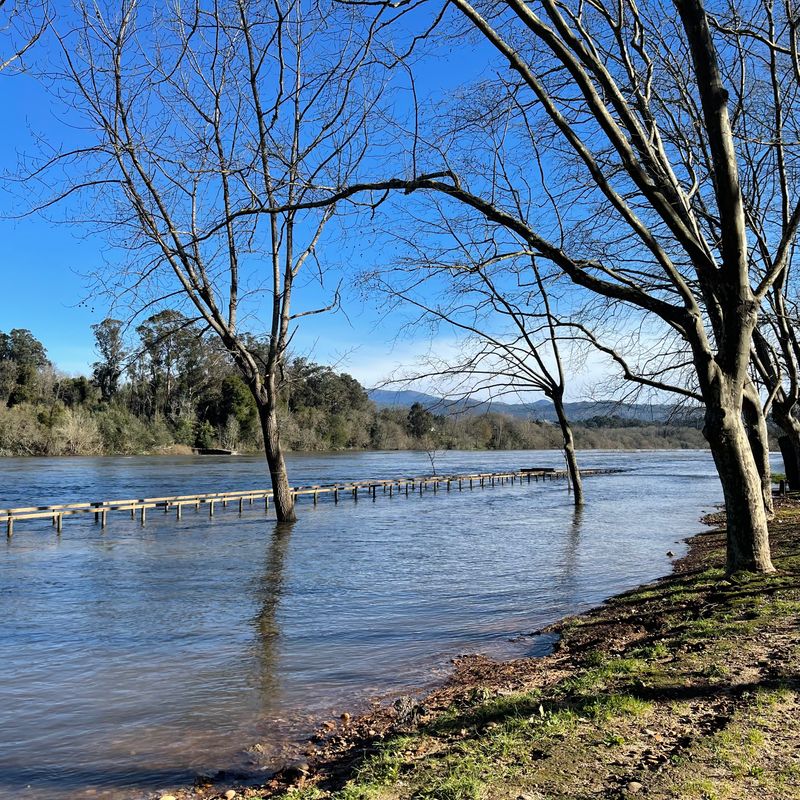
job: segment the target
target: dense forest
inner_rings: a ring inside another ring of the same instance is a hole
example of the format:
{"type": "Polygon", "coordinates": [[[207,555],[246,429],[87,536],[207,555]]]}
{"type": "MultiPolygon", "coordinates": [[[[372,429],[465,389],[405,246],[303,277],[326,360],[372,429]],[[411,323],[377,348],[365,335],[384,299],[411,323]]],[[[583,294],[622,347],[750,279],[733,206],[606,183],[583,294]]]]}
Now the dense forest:
{"type": "MultiPolygon", "coordinates": [[[[180,312],[168,310],[153,315],[136,328],[134,340],[129,342],[123,322],[109,318],[93,327],[98,357],[90,376],[64,376],[49,360],[44,346],[29,330],[20,329],[0,334],[0,455],[71,455],[188,452],[190,448],[221,448],[243,452],[260,450],[263,441],[253,398],[222,347],[180,312]]],[[[281,378],[283,434],[287,448],[296,451],[359,449],[547,449],[560,447],[560,432],[552,422],[520,419],[497,413],[437,414],[416,403],[410,407],[378,408],[355,378],[300,357],[290,359],[281,378]]],[[[615,417],[596,417],[575,425],[576,442],[580,448],[649,448],[706,446],[699,429],[675,425],[634,423],[615,417]]],[[[251,342],[253,352],[259,352],[259,342],[251,342]]]]}

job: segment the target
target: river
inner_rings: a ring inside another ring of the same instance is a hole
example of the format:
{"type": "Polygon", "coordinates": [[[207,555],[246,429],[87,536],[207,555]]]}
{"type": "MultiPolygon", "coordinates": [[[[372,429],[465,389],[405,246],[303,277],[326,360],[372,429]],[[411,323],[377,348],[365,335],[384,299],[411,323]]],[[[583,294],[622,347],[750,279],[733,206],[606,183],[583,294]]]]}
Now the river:
{"type": "MultiPolygon", "coordinates": [[[[698,518],[722,498],[709,453],[699,451],[583,452],[583,467],[624,467],[624,473],[586,478],[587,508],[576,516],[563,482],[506,485],[461,492],[341,500],[300,501],[299,520],[290,533],[280,532],[261,506],[247,507],[242,520],[232,506],[209,519],[207,511],[185,510],[182,521],[152,511],[144,528],[122,514],[112,515],[103,534],[89,516],[66,518],[61,538],[43,522],[18,522],[13,539],[0,547],[0,798],[135,798],[192,781],[194,775],[246,767],[248,746],[260,742],[262,767],[277,763],[325,716],[419,689],[446,675],[452,656],[472,651],[506,658],[538,652],[544,643],[522,635],[670,570],[667,551],[684,552],[683,538],[701,529],[698,518]]],[[[242,489],[265,486],[264,462],[258,457],[123,458],[0,459],[0,507],[242,489]]],[[[425,453],[293,454],[288,466],[295,485],[430,473],[425,453]]],[[[558,452],[448,452],[436,458],[437,472],[493,471],[530,466],[561,466],[558,452]]]]}

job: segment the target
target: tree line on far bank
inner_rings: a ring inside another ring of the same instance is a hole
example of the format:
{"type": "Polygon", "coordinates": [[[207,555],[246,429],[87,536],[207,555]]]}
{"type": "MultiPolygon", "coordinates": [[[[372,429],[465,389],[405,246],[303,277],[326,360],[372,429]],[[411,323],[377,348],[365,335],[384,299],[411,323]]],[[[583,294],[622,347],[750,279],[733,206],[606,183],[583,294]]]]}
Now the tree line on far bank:
{"type": "MultiPolygon", "coordinates": [[[[136,342],[125,343],[123,323],[109,318],[94,327],[99,357],[90,377],[63,375],[49,360],[44,346],[29,330],[17,329],[0,334],[0,456],[126,454],[178,451],[189,448],[221,448],[255,453],[264,447],[254,398],[222,347],[180,312],[168,310],[152,316],[136,328],[136,342]]],[[[360,449],[419,450],[467,449],[558,449],[562,443],[558,427],[548,422],[496,413],[437,414],[416,403],[411,407],[378,408],[358,381],[349,375],[299,357],[288,360],[281,383],[280,415],[288,450],[307,451],[360,449]]],[[[612,416],[595,417],[576,426],[576,441],[581,448],[681,448],[705,446],[698,427],[635,422],[612,416]]],[[[250,345],[258,353],[258,341],[250,345]]]]}

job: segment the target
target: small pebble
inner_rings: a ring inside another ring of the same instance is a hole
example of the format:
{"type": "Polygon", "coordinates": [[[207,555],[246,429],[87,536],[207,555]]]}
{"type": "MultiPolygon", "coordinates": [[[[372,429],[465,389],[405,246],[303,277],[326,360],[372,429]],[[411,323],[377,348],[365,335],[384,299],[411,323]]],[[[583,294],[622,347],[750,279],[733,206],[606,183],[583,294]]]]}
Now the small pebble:
{"type": "Polygon", "coordinates": [[[349,712],[345,712],[341,715],[341,719],[344,724],[348,724],[351,720],[351,716],[349,712]]]}
{"type": "Polygon", "coordinates": [[[633,794],[639,793],[643,788],[643,784],[636,781],[632,781],[627,784],[626,791],[633,794]]]}
{"type": "Polygon", "coordinates": [[[233,800],[237,795],[236,791],[231,789],[231,790],[226,791],[224,797],[228,800],[233,800]]]}
{"type": "Polygon", "coordinates": [[[322,724],[323,729],[327,731],[331,731],[335,729],[336,725],[332,722],[331,721],[327,721],[322,724]]]}
{"type": "Polygon", "coordinates": [[[160,797],[160,800],[177,800],[177,799],[174,795],[168,794],[160,797]]]}

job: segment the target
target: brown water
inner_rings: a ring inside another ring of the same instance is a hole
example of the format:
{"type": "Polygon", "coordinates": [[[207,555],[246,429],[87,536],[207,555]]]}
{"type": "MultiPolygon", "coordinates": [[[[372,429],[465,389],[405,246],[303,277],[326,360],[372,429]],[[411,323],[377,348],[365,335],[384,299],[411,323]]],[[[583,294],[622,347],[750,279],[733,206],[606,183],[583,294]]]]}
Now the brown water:
{"type": "MultiPolygon", "coordinates": [[[[47,523],[20,522],[13,540],[0,548],[0,798],[141,797],[219,770],[258,770],[275,764],[327,714],[429,683],[447,672],[451,657],[464,651],[516,656],[545,647],[537,638],[508,641],[669,570],[666,550],[683,551],[677,541],[699,529],[698,516],[721,498],[707,452],[584,453],[585,467],[626,467],[630,472],[586,479],[587,508],[576,517],[563,483],[527,484],[407,497],[378,495],[376,500],[302,502],[299,521],[290,532],[279,531],[260,506],[248,509],[241,521],[232,507],[210,520],[206,511],[185,511],[182,522],[151,512],[145,529],[121,515],[112,517],[104,535],[88,517],[67,519],[60,540],[47,523]],[[265,746],[259,763],[252,763],[245,749],[256,741],[265,746]]],[[[265,485],[261,458],[164,458],[0,459],[0,506],[250,488],[265,485]]],[[[431,469],[423,453],[372,453],[292,457],[289,471],[297,484],[418,474],[431,469]]],[[[561,464],[557,453],[448,453],[436,462],[440,473],[561,464]]]]}

